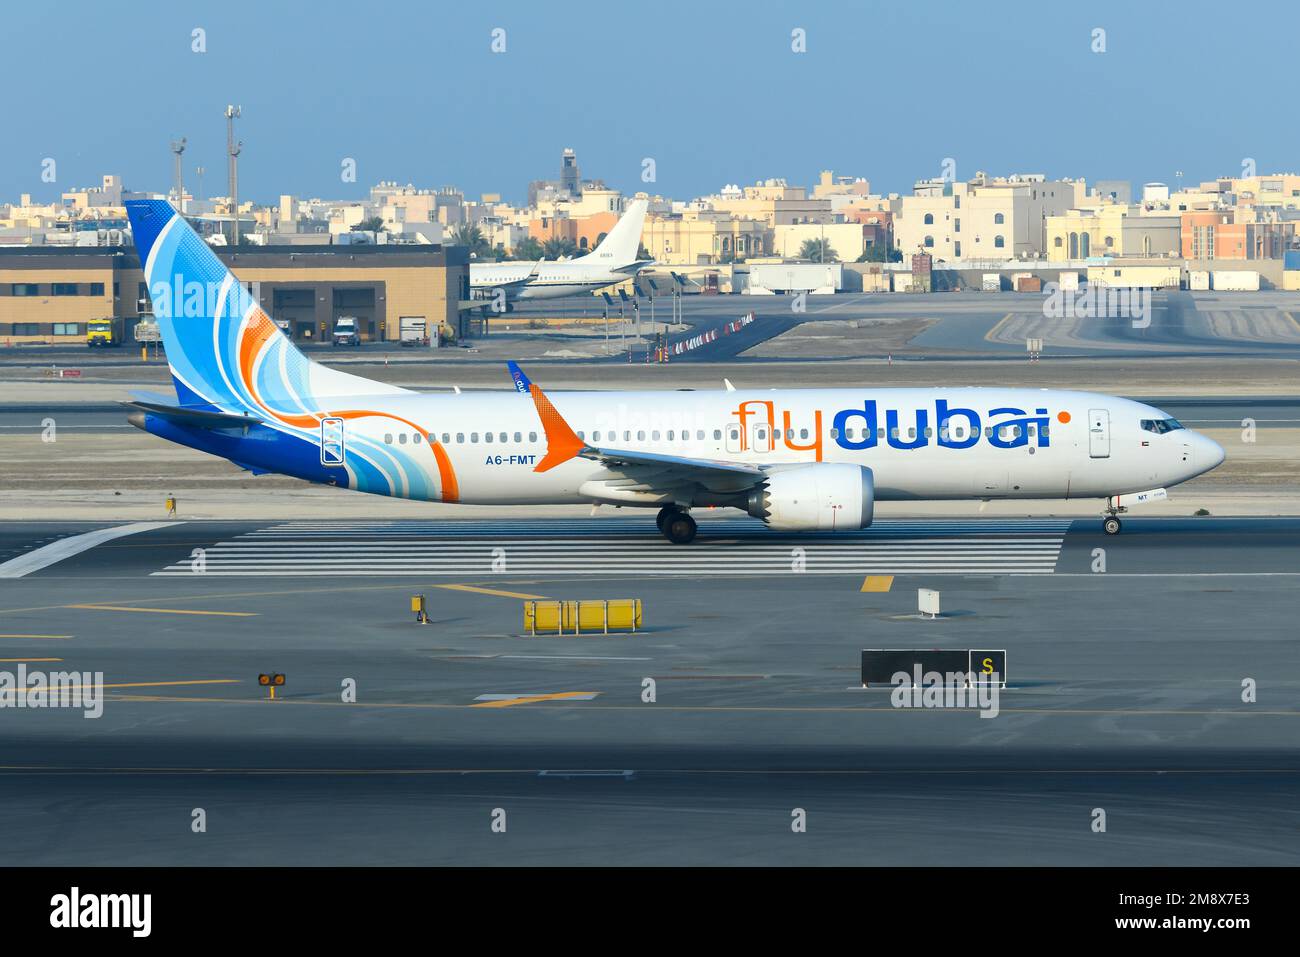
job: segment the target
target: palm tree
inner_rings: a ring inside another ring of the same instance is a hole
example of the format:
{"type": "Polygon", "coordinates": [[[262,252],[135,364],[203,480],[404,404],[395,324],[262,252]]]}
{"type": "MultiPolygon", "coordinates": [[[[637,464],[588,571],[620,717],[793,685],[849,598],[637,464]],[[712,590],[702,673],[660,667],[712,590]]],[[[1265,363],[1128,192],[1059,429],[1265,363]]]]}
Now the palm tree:
{"type": "Polygon", "coordinates": [[[384,221],[382,217],[374,216],[359,222],[351,227],[351,231],[367,231],[380,232],[385,230],[384,221]]]}
{"type": "Polygon", "coordinates": [[[833,262],[838,261],[838,255],[825,239],[806,239],[802,244],[800,249],[799,258],[815,262],[833,262]]]}
{"type": "Polygon", "coordinates": [[[552,237],[543,244],[543,250],[545,258],[554,260],[571,256],[578,250],[573,240],[566,237],[552,237]]]}
{"type": "Polygon", "coordinates": [[[516,244],[512,252],[517,259],[531,261],[542,259],[545,255],[543,247],[540,241],[534,237],[530,236],[516,244]]]}
{"type": "Polygon", "coordinates": [[[490,256],[493,250],[479,227],[466,223],[461,223],[453,229],[452,234],[453,244],[468,247],[471,258],[481,259],[490,256]]]}

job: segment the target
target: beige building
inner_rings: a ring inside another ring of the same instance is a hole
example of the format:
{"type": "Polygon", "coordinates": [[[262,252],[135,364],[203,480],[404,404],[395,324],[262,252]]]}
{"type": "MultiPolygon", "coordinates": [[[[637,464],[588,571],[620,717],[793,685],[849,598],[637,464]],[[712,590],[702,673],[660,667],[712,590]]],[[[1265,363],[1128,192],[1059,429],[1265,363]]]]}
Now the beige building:
{"type": "Polygon", "coordinates": [[[991,179],[980,173],[968,183],[931,180],[916,183],[913,195],[892,201],[894,245],[905,257],[917,252],[928,252],[937,260],[977,259],[1000,260],[1041,257],[1045,247],[1044,219],[1075,207],[1085,192],[1083,181],[1049,181],[1037,174],[991,179]]]}
{"type": "Polygon", "coordinates": [[[661,264],[704,265],[717,264],[767,254],[771,252],[772,232],[764,222],[716,211],[691,208],[677,215],[648,214],[642,230],[642,243],[651,257],[661,264]]]}
{"type": "Polygon", "coordinates": [[[1047,261],[1070,261],[1102,256],[1121,257],[1155,257],[1180,255],[1181,217],[1175,213],[1143,213],[1142,205],[1117,205],[1111,204],[1088,210],[1071,210],[1059,215],[1049,216],[1046,221],[1047,261]]]}
{"type": "Polygon", "coordinates": [[[826,198],[809,198],[806,188],[789,186],[784,179],[769,179],[744,188],[728,187],[718,195],[705,198],[702,203],[711,209],[745,219],[759,220],[769,226],[798,223],[827,223],[833,221],[832,202],[826,198]]]}
{"type": "Polygon", "coordinates": [[[851,263],[857,261],[867,249],[875,233],[861,222],[817,224],[790,224],[775,227],[772,254],[787,259],[801,258],[801,250],[805,241],[823,240],[835,256],[828,255],[827,261],[851,263]]]}

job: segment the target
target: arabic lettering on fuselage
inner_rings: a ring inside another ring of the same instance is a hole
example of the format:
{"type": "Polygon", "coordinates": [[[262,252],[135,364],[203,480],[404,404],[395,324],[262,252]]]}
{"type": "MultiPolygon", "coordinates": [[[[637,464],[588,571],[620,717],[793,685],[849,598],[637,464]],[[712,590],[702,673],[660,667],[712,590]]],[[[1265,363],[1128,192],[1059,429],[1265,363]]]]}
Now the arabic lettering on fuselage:
{"type": "MultiPolygon", "coordinates": [[[[992,447],[1010,449],[1027,446],[1032,439],[1038,448],[1050,447],[1050,420],[1047,408],[1036,408],[1032,411],[1009,406],[990,409],[982,414],[975,409],[951,404],[940,397],[931,408],[916,409],[905,414],[896,408],[881,409],[876,399],[865,399],[861,408],[844,408],[832,416],[828,437],[844,450],[859,451],[875,448],[882,442],[898,450],[922,449],[934,441],[941,447],[955,449],[972,448],[984,438],[992,447]]],[[[732,414],[739,420],[741,450],[747,449],[751,424],[766,423],[773,441],[779,439],[792,451],[815,451],[818,462],[822,459],[824,436],[824,412],[814,409],[812,424],[793,422],[790,410],[778,411],[774,400],[743,400],[732,414]]],[[[1063,424],[1071,420],[1068,412],[1059,412],[1056,419],[1063,424]]]]}

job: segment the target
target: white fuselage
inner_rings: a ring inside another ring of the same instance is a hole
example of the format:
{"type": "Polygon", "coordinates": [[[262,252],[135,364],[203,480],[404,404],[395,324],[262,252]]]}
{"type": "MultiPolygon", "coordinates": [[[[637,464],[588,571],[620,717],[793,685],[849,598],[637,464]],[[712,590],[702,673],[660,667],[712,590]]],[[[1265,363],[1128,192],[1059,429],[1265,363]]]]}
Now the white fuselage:
{"type": "MultiPolygon", "coordinates": [[[[1223,450],[1211,440],[1189,429],[1155,432],[1141,423],[1171,420],[1159,410],[1127,399],[1076,391],[972,388],[932,389],[863,389],[557,393],[549,396],[560,415],[592,447],[779,468],[822,462],[861,465],[873,470],[877,500],[1098,498],[1171,486],[1213,468],[1223,460],[1223,450]]],[[[525,504],[599,502],[650,506],[674,501],[671,491],[639,489],[621,472],[579,455],[543,473],[533,469],[546,453],[546,436],[529,396],[504,392],[382,397],[383,408],[402,417],[442,444],[454,473],[460,502],[525,504]]],[[[354,437],[410,454],[414,430],[399,431],[391,418],[364,418],[346,425],[354,437]]]]}
{"type": "Polygon", "coordinates": [[[528,263],[505,262],[495,263],[470,264],[471,289],[490,292],[496,289],[503,289],[508,300],[547,299],[586,294],[628,279],[635,271],[618,272],[601,265],[557,262],[528,263]]]}

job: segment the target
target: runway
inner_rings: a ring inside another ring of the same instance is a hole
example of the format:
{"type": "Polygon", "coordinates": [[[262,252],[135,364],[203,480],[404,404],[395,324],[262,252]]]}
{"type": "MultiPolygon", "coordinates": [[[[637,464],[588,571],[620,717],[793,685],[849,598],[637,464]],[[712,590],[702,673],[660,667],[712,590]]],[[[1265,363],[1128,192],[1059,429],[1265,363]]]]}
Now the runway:
{"type": "MultiPolygon", "coordinates": [[[[533,574],[616,575],[788,575],[796,564],[807,574],[1053,572],[1070,519],[954,521],[885,520],[865,531],[779,536],[751,519],[713,519],[703,525],[704,534],[689,549],[650,539],[650,514],[641,517],[578,521],[547,520],[412,522],[287,522],[256,529],[204,548],[204,574],[219,576],[337,576],[404,577],[436,575],[533,574]]],[[[152,574],[159,576],[193,576],[194,560],[188,556],[152,574]]]]}
{"type": "MultiPolygon", "coordinates": [[[[1299,864],[1300,668],[1294,624],[1300,616],[1300,519],[1131,519],[1110,539],[1090,520],[888,520],[851,540],[848,549],[979,542],[1060,543],[1049,571],[907,568],[875,572],[872,592],[860,567],[816,573],[824,536],[778,536],[739,520],[705,518],[698,545],[751,557],[704,570],[660,564],[668,551],[647,516],[640,520],[440,522],[177,522],[104,541],[0,586],[0,668],[101,670],[107,699],[96,721],[70,710],[0,709],[1,840],[17,859],[89,864],[463,863],[1299,864]],[[862,690],[856,674],[861,648],[1005,648],[1009,683],[993,720],[967,710],[898,710],[886,690],[862,690]],[[527,598],[642,598],[645,631],[620,637],[527,638],[521,607],[527,598]],[[534,566],[513,565],[515,550],[569,547],[608,568],[569,568],[544,553],[534,566]],[[933,622],[917,616],[916,588],[939,588],[944,615],[933,622]],[[420,549],[418,575],[372,563],[420,549]],[[288,678],[274,703],[255,675],[274,669],[288,678]],[[427,596],[432,623],[416,625],[407,602],[415,592],[427,596]],[[791,833],[792,810],[807,812],[808,833],[791,833]],[[207,834],[189,829],[194,808],[207,811],[207,834]],[[1107,810],[1107,832],[1091,831],[1093,809],[1107,810]],[[496,808],[509,816],[505,835],[490,829],[496,808]],[[182,572],[199,548],[208,570],[182,572]],[[505,566],[489,566],[490,547],[505,547],[505,566]]],[[[0,523],[0,550],[13,557],[117,523],[0,523]]]]}

